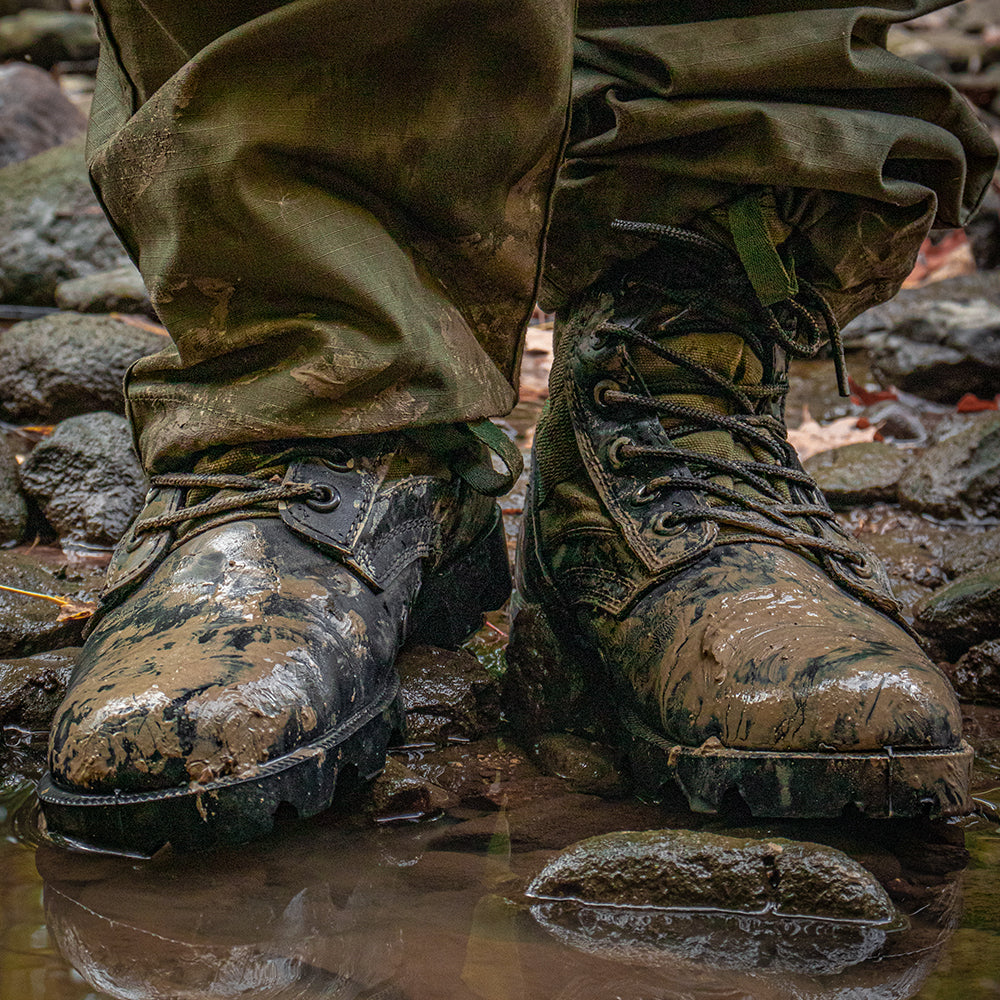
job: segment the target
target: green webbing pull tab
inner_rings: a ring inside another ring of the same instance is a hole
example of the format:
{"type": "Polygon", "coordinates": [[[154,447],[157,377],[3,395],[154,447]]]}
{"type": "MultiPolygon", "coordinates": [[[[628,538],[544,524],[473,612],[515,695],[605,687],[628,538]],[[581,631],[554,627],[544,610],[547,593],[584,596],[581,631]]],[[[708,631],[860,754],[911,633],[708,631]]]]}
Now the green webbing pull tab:
{"type": "Polygon", "coordinates": [[[506,469],[506,473],[501,473],[483,463],[476,464],[462,470],[460,474],[473,489],[488,496],[500,496],[510,491],[520,475],[523,468],[523,459],[517,447],[498,426],[488,419],[466,425],[471,433],[502,461],[506,469]]]}
{"type": "Polygon", "coordinates": [[[728,222],[737,252],[760,302],[764,306],[769,306],[791,297],[799,291],[793,265],[790,274],[770,237],[758,195],[752,192],[728,206],[728,222]]]}

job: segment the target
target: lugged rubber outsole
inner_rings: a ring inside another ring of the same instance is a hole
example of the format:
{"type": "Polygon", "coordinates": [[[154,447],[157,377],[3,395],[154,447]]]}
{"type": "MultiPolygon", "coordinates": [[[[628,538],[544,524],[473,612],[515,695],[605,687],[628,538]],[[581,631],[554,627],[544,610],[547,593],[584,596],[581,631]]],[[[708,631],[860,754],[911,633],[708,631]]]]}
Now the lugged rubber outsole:
{"type": "MultiPolygon", "coordinates": [[[[265,836],[273,829],[276,817],[290,808],[299,819],[316,815],[331,806],[345,769],[350,768],[362,784],[375,778],[383,769],[391,737],[404,729],[404,715],[398,679],[393,671],[389,684],[360,711],[341,721],[320,738],[265,763],[248,776],[225,776],[212,781],[139,793],[91,794],[70,790],[55,783],[47,772],[37,787],[48,838],[62,847],[149,857],[169,843],[174,850],[189,851],[241,843],[265,836]]],[[[428,577],[413,611],[410,639],[457,645],[481,624],[483,614],[502,605],[511,591],[503,523],[498,511],[493,523],[466,553],[428,577]],[[440,635],[429,627],[429,621],[442,614],[440,635]]]]}

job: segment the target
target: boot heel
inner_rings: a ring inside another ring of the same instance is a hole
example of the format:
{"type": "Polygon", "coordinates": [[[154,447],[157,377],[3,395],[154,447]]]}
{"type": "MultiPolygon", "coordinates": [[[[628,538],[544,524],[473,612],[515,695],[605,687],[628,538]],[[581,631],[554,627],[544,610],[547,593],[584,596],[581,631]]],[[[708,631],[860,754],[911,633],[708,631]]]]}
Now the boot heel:
{"type": "Polygon", "coordinates": [[[458,647],[473,632],[482,626],[484,612],[501,608],[511,594],[511,581],[504,526],[499,509],[495,508],[495,521],[463,555],[428,577],[412,610],[409,640],[444,647],[458,647]]]}

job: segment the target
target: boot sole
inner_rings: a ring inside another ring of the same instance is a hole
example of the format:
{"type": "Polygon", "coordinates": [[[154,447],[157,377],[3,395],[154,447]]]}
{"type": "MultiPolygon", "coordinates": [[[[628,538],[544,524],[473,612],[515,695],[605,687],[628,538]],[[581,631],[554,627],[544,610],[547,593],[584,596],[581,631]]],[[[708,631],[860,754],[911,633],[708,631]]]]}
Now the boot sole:
{"type": "MultiPolygon", "coordinates": [[[[364,709],[340,723],[317,740],[259,766],[251,777],[226,776],[207,783],[136,793],[101,795],[72,792],[54,783],[47,772],[38,783],[37,794],[42,805],[45,834],[54,843],[72,849],[149,858],[168,843],[177,851],[200,850],[257,839],[271,833],[277,817],[307,818],[328,809],[345,777],[362,784],[372,781],[384,768],[387,749],[394,734],[404,731],[405,719],[398,679],[394,673],[389,683],[364,709]]],[[[493,525],[459,559],[428,576],[413,607],[410,637],[440,644],[458,644],[481,625],[483,613],[501,606],[511,591],[504,530],[499,511],[493,525]],[[430,628],[430,617],[442,613],[441,628],[430,628]]]]}
{"type": "MultiPolygon", "coordinates": [[[[956,747],[924,750],[887,748],[869,752],[802,752],[729,749],[712,739],[698,748],[675,743],[626,711],[609,719],[606,702],[589,716],[613,731],[615,742],[625,752],[638,787],[655,795],[664,795],[673,787],[679,790],[694,813],[741,813],[761,818],[833,818],[853,813],[876,819],[919,817],[937,818],[970,813],[973,807],[969,792],[974,752],[965,740],[956,747]]],[[[532,629],[548,629],[554,642],[578,663],[588,662],[606,677],[608,672],[594,660],[594,653],[571,640],[562,643],[542,605],[522,603],[517,614],[529,614],[533,620],[532,629]]],[[[512,632],[518,627],[515,615],[512,632]]]]}

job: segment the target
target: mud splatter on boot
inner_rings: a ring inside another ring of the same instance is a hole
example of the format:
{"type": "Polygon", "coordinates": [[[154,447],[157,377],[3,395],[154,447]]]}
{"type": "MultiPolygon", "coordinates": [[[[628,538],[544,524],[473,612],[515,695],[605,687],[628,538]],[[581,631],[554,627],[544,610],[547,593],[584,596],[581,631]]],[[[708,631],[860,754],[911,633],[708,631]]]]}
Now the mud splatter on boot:
{"type": "Polygon", "coordinates": [[[699,235],[667,227],[644,227],[658,246],[601,280],[558,318],[549,405],[536,434],[531,489],[519,550],[518,591],[535,627],[545,619],[629,751],[636,776],[654,789],[676,781],[694,810],[714,812],[737,793],[755,816],[834,816],[851,807],[873,816],[961,813],[967,809],[971,751],[961,740],[960,710],[946,679],[924,655],[900,620],[881,565],[840,526],[787,443],[783,415],[788,356],[812,357],[831,336],[839,347],[835,321],[818,293],[804,284],[793,295],[765,307],[735,253],[699,235]]]}

